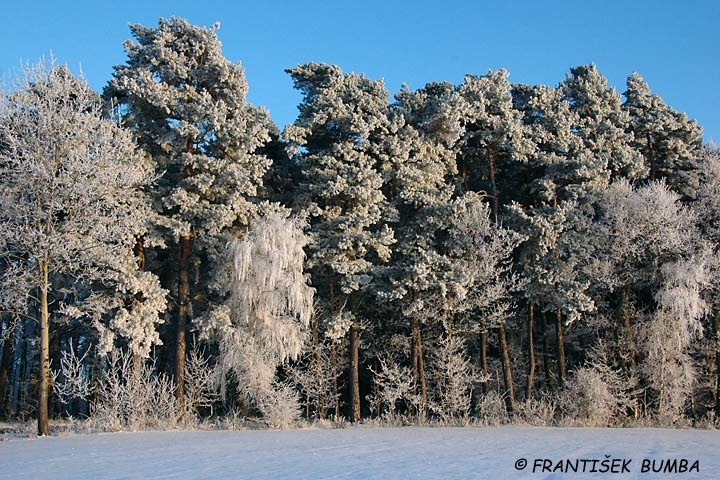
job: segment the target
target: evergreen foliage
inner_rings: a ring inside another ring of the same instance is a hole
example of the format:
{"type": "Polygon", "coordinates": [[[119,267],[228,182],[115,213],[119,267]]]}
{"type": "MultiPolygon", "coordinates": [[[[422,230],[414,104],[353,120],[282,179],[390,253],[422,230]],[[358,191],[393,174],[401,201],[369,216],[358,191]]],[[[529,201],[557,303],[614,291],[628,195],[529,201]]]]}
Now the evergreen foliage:
{"type": "Polygon", "coordinates": [[[297,119],[280,134],[263,108],[248,104],[243,67],[223,57],[217,26],[205,29],[173,17],[150,27],[132,24],[126,62],[117,66],[101,98],[65,67],[41,64],[24,70],[25,76],[0,98],[0,415],[11,418],[38,415],[40,434],[48,434],[51,416],[87,417],[93,429],[188,427],[200,419],[230,428],[253,416],[278,429],[296,425],[302,416],[314,421],[377,418],[389,423],[491,424],[509,421],[596,426],[704,424],[720,412],[720,163],[717,146],[703,145],[700,126],[671,108],[634,72],[629,78],[624,102],[594,64],[577,66],[556,86],[512,84],[505,69],[467,77],[459,84],[431,82],[415,91],[404,85],[393,98],[382,82],[326,64],[308,63],[286,70],[302,98],[297,119]]]}

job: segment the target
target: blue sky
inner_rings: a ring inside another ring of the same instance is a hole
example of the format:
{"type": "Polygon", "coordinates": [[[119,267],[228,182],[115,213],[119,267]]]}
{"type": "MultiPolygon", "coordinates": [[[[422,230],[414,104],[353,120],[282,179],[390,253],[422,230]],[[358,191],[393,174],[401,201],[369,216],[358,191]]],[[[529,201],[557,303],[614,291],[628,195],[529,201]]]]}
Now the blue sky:
{"type": "Polygon", "coordinates": [[[336,63],[345,71],[364,73],[371,78],[384,78],[389,92],[397,92],[403,82],[415,89],[430,81],[461,82],[465,73],[484,74],[490,69],[508,68],[511,82],[556,85],[573,66],[594,62],[619,92],[624,92],[627,75],[637,70],[666,103],[696,119],[705,128],[705,139],[720,142],[720,66],[720,2],[714,0],[536,1],[391,1],[336,2],[324,1],[144,1],[6,1],[0,23],[0,71],[8,79],[23,61],[33,62],[52,51],[56,58],[77,72],[81,64],[87,80],[100,91],[112,74],[112,66],[125,61],[122,42],[130,37],[128,22],[155,26],[159,17],[181,16],[200,26],[221,22],[220,36],[226,58],[243,63],[250,86],[250,102],[267,107],[280,128],[295,119],[299,97],[284,69],[309,61],[336,63]]]}

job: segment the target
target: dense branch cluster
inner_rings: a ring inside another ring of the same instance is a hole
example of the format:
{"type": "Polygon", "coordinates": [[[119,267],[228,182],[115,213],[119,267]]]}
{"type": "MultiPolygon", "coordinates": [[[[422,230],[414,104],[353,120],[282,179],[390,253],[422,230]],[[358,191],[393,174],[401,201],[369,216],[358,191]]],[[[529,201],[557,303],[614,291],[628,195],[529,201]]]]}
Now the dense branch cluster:
{"type": "Polygon", "coordinates": [[[699,125],[665,104],[635,72],[621,97],[593,65],[577,66],[556,86],[511,84],[505,70],[467,76],[461,84],[431,83],[415,91],[405,86],[392,98],[382,82],[326,64],[308,63],[286,71],[303,97],[297,120],[279,132],[264,109],[248,104],[244,70],[223,57],[216,27],[202,28],[176,18],[160,20],[157,27],[130,26],[134,39],[124,43],[128,61],[118,66],[101,96],[54,62],[30,68],[0,103],[0,416],[39,416],[39,433],[48,435],[50,417],[86,417],[104,428],[153,428],[221,418],[256,417],[274,427],[287,427],[304,418],[465,423],[516,420],[537,424],[627,425],[635,423],[673,425],[712,420],[720,410],[720,257],[720,158],[716,146],[703,144],[699,125]]]}

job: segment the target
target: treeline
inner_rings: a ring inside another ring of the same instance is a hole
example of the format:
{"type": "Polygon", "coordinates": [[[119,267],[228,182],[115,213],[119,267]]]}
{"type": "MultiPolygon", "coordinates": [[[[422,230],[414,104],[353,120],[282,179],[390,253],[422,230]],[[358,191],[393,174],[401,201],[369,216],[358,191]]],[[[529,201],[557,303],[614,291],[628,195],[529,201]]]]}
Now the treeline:
{"type": "Polygon", "coordinates": [[[153,27],[131,25],[134,40],[124,43],[127,57],[99,96],[62,66],[28,67],[14,89],[3,96],[0,114],[0,289],[1,319],[0,406],[4,418],[39,417],[39,433],[49,434],[49,418],[72,416],[96,421],[100,428],[144,428],[239,416],[259,417],[273,427],[308,419],[469,422],[517,419],[536,424],[624,425],[639,424],[672,425],[712,422],[720,411],[720,303],[718,279],[720,230],[720,160],[716,146],[703,144],[701,127],[664,103],[636,73],[630,76],[622,98],[593,65],[577,66],[556,86],[510,84],[505,70],[467,76],[461,84],[431,83],[416,91],[405,87],[391,98],[383,83],[329,65],[308,63],[286,71],[303,97],[297,120],[280,132],[263,109],[247,104],[244,70],[223,57],[215,29],[200,28],[174,17],[153,27]]]}

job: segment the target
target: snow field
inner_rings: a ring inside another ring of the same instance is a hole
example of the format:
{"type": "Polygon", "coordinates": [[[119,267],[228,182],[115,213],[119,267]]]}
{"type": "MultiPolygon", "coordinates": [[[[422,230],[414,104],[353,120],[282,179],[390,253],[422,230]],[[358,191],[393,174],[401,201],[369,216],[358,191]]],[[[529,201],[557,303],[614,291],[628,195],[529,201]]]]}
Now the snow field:
{"type": "Polygon", "coordinates": [[[473,479],[574,479],[597,478],[630,479],[717,479],[720,471],[720,431],[643,429],[582,429],[518,427],[480,428],[370,428],[361,426],[335,430],[309,429],[274,431],[173,431],[99,434],[12,440],[0,444],[0,479],[245,479],[473,479]],[[661,460],[676,459],[675,470],[666,473],[642,472],[643,459],[654,460],[657,469],[661,460]],[[585,472],[569,472],[556,469],[558,462],[585,459],[585,472]],[[699,471],[681,473],[681,459],[688,460],[686,471],[697,460],[699,471]],[[541,471],[543,459],[551,460],[555,472],[541,471]],[[607,473],[600,473],[602,460],[608,460],[607,473]],[[522,458],[528,463],[518,471],[522,458]],[[622,469],[623,460],[628,469],[622,469]]]}

